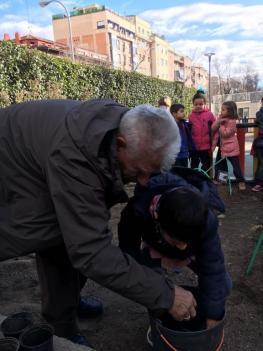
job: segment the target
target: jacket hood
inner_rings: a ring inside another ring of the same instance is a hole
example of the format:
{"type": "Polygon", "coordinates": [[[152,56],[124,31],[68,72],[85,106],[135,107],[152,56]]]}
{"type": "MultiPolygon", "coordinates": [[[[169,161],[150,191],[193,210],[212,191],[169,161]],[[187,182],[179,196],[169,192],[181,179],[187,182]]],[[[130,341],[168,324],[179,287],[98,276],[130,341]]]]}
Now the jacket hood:
{"type": "Polygon", "coordinates": [[[102,142],[107,133],[118,129],[121,117],[130,109],[122,105],[121,105],[114,101],[109,99],[95,99],[83,103],[79,106],[71,110],[67,117],[67,127],[72,139],[79,149],[88,157],[97,157],[99,149],[102,142]]]}
{"type": "Polygon", "coordinates": [[[161,194],[167,190],[174,187],[187,186],[197,188],[203,195],[207,202],[209,207],[222,213],[226,212],[225,211],[225,206],[222,200],[219,195],[216,187],[210,179],[209,179],[203,174],[197,170],[181,167],[175,167],[169,172],[160,174],[152,177],[145,186],[137,185],[135,191],[135,198],[138,190],[143,196],[139,195],[143,201],[137,201],[137,205],[136,210],[139,213],[143,213],[145,214],[151,200],[153,196],[157,194],[161,194]]]}

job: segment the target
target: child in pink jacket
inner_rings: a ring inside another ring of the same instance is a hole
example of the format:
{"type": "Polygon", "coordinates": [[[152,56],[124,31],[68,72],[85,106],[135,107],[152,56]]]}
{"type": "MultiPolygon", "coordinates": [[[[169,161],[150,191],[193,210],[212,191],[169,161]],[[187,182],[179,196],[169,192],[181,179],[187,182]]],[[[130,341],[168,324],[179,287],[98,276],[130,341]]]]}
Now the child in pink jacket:
{"type": "Polygon", "coordinates": [[[234,174],[238,183],[239,190],[245,190],[246,187],[243,174],[240,167],[240,163],[238,157],[240,153],[239,145],[236,133],[237,133],[236,120],[238,118],[237,111],[237,107],[235,102],[231,101],[227,101],[222,104],[221,110],[221,114],[218,119],[214,122],[212,126],[213,134],[213,143],[212,148],[214,150],[218,142],[218,138],[219,138],[221,153],[222,158],[228,158],[232,165],[234,174]]]}
{"type": "Polygon", "coordinates": [[[212,155],[211,151],[212,141],[211,137],[212,129],[212,125],[215,120],[214,115],[205,107],[206,101],[205,97],[202,93],[198,92],[193,96],[193,109],[189,117],[189,122],[190,122],[192,138],[195,145],[196,151],[192,152],[191,159],[191,168],[197,168],[200,162],[204,171],[206,171],[210,168],[212,159],[212,155]]]}

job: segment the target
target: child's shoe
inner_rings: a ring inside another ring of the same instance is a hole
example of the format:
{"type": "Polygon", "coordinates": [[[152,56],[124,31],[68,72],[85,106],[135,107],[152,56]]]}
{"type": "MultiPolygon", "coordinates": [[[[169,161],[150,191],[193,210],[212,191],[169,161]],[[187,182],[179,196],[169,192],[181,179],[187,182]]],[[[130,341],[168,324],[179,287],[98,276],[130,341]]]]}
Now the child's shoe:
{"type": "Polygon", "coordinates": [[[246,190],[246,186],[244,182],[240,182],[238,185],[239,190],[242,191],[246,190]]]}
{"type": "Polygon", "coordinates": [[[262,190],[263,188],[261,185],[258,184],[254,186],[251,190],[254,192],[258,192],[262,190]]]}

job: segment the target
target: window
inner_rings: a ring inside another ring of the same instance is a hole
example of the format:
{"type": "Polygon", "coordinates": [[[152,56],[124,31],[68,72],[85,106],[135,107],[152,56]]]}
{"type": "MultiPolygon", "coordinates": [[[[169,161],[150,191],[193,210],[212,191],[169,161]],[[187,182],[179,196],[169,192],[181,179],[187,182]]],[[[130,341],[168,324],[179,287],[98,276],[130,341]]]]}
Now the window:
{"type": "Polygon", "coordinates": [[[105,21],[97,21],[97,29],[100,29],[105,28],[105,21]]]}
{"type": "Polygon", "coordinates": [[[109,27],[113,29],[114,27],[114,26],[113,22],[109,21],[108,20],[109,26],[109,27]]]}

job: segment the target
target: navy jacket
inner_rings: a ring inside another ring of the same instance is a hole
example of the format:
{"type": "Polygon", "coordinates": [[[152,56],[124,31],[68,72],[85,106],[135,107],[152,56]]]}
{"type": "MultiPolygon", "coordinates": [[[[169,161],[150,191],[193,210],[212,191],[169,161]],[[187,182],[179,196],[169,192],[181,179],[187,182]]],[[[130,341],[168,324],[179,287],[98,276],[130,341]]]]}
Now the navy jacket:
{"type": "Polygon", "coordinates": [[[181,146],[179,154],[177,155],[177,159],[184,159],[189,157],[189,153],[194,150],[195,150],[195,148],[191,133],[190,123],[184,120],[179,120],[181,121],[177,121],[177,124],[180,132],[181,140],[181,146]]]}
{"type": "Polygon", "coordinates": [[[207,318],[214,319],[221,319],[225,310],[225,300],[231,289],[231,280],[226,270],[224,262],[224,258],[217,230],[218,228],[218,221],[213,209],[224,212],[224,205],[218,194],[215,186],[206,176],[194,170],[180,167],[175,167],[171,172],[154,176],[149,181],[146,186],[137,186],[134,195],[122,212],[121,219],[119,225],[119,244],[122,250],[130,254],[139,260],[141,259],[140,252],[140,245],[142,239],[162,254],[177,259],[185,259],[192,256],[196,257],[194,263],[191,267],[198,276],[200,299],[199,303],[207,318]],[[176,249],[158,238],[154,232],[153,220],[148,208],[154,195],[161,194],[169,189],[178,186],[184,186],[195,187],[199,189],[207,200],[209,205],[209,211],[203,237],[199,242],[187,247],[184,251],[176,249]]]}

